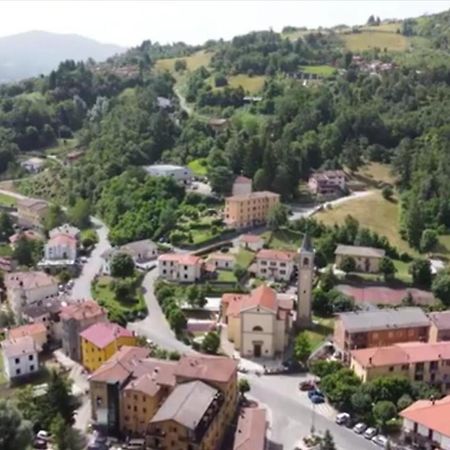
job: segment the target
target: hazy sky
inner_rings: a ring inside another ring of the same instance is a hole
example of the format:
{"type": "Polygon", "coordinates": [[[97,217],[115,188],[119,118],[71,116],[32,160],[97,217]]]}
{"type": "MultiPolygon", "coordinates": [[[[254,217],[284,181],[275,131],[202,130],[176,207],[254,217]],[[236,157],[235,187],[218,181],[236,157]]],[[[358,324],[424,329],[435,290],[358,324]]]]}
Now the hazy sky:
{"type": "Polygon", "coordinates": [[[320,25],[329,26],[344,23],[351,25],[365,22],[370,14],[386,18],[403,18],[441,11],[450,8],[450,1],[445,0],[437,1],[379,0],[381,1],[355,0],[340,1],[336,0],[323,1],[319,0],[301,1],[240,1],[236,0],[170,1],[105,1],[86,0],[68,1],[61,0],[45,1],[36,0],[28,1],[9,1],[1,0],[0,5],[0,36],[8,35],[31,30],[42,30],[61,33],[76,33],[105,42],[128,46],[136,45],[145,39],[166,43],[180,40],[193,44],[201,43],[210,38],[227,38],[253,30],[272,28],[278,32],[285,25],[316,27],[320,25]]]}

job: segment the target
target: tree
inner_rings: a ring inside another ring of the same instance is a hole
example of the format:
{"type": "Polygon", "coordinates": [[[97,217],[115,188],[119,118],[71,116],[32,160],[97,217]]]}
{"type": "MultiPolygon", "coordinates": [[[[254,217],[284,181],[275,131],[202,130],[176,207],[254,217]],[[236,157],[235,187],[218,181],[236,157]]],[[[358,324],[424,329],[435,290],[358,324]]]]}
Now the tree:
{"type": "Polygon", "coordinates": [[[405,226],[406,230],[406,234],[407,240],[410,245],[415,248],[419,248],[424,227],[424,220],[422,212],[423,206],[414,198],[410,203],[406,215],[405,226]]]}
{"type": "Polygon", "coordinates": [[[49,426],[54,417],[59,414],[68,425],[73,422],[73,414],[75,407],[73,398],[71,394],[71,387],[69,381],[62,375],[53,369],[50,375],[50,379],[48,385],[48,390],[45,399],[46,406],[48,409],[48,414],[46,414],[46,418],[48,421],[46,427],[49,426]]]}
{"type": "Polygon", "coordinates": [[[414,260],[409,267],[409,271],[412,276],[413,284],[427,288],[430,287],[432,278],[431,268],[431,264],[428,260],[419,258],[414,260]]]}
{"type": "Polygon", "coordinates": [[[7,213],[3,211],[0,215],[0,241],[2,242],[6,242],[10,236],[14,233],[14,229],[13,226],[11,219],[7,213]]]}
{"type": "Polygon", "coordinates": [[[392,199],[394,192],[391,186],[387,185],[382,188],[382,194],[383,198],[390,201],[392,199]]]}
{"type": "Polygon", "coordinates": [[[319,446],[319,450],[336,450],[336,446],[335,445],[334,440],[329,430],[327,429],[324,434],[324,436],[319,446]]]}
{"type": "Polygon", "coordinates": [[[57,450],[82,450],[86,448],[86,445],[83,438],[78,431],[73,429],[71,426],[66,423],[60,414],[57,414],[53,420],[50,426],[50,432],[53,437],[53,441],[56,446],[57,450]]]}
{"type": "Polygon", "coordinates": [[[354,258],[350,256],[343,256],[339,266],[339,268],[347,274],[351,272],[354,272],[356,268],[356,263],[354,258]]]}
{"type": "Polygon", "coordinates": [[[84,231],[81,238],[81,242],[82,246],[86,249],[90,248],[98,242],[98,236],[95,230],[90,229],[85,231],[84,231]]]}
{"type": "Polygon", "coordinates": [[[312,347],[309,336],[304,332],[302,332],[296,337],[294,347],[294,355],[296,359],[305,365],[312,351],[312,347]]]}
{"type": "Polygon", "coordinates": [[[322,378],[326,376],[334,373],[338,371],[344,367],[340,361],[330,360],[315,360],[310,363],[310,369],[312,373],[320,378],[322,378]]]}
{"type": "Polygon", "coordinates": [[[413,400],[410,395],[406,394],[404,394],[398,399],[397,404],[398,411],[401,411],[405,409],[413,403],[413,400]]]}
{"type": "Polygon", "coordinates": [[[89,228],[90,224],[91,205],[89,201],[85,199],[79,198],[74,205],[74,206],[69,209],[68,216],[70,223],[81,229],[89,228]]]}
{"type": "Polygon", "coordinates": [[[168,320],[171,327],[177,335],[178,334],[186,328],[187,322],[187,321],[186,317],[182,311],[179,307],[176,307],[171,310],[168,315],[168,320]]]}
{"type": "Polygon", "coordinates": [[[432,291],[435,297],[437,297],[446,307],[450,306],[450,273],[446,271],[439,271],[436,276],[432,283],[432,291]]]}
{"type": "Polygon", "coordinates": [[[47,232],[54,228],[61,226],[66,220],[65,214],[59,205],[51,204],[49,207],[48,211],[43,220],[44,227],[47,232]]]}
{"type": "Polygon", "coordinates": [[[351,397],[351,403],[353,411],[359,415],[359,416],[364,418],[368,416],[370,412],[372,405],[372,397],[367,393],[360,390],[354,393],[351,397]]]}
{"type": "Polygon", "coordinates": [[[253,190],[256,191],[261,191],[266,190],[270,188],[271,180],[270,176],[269,176],[264,168],[259,168],[255,173],[253,177],[253,190]]]}
{"type": "Polygon", "coordinates": [[[383,430],[387,422],[395,417],[397,413],[396,405],[390,401],[384,400],[376,403],[373,407],[372,411],[374,418],[379,425],[380,425],[383,430]]]}
{"type": "Polygon", "coordinates": [[[245,378],[240,378],[238,384],[238,389],[243,398],[244,396],[245,398],[245,394],[250,391],[251,388],[250,385],[249,381],[245,378]]]}
{"type": "Polygon", "coordinates": [[[331,267],[330,266],[327,270],[320,275],[320,287],[323,291],[327,292],[331,290],[335,285],[337,283],[337,279],[331,267]]]}
{"type": "Polygon", "coordinates": [[[125,253],[121,253],[119,252],[114,255],[110,264],[111,274],[114,277],[118,277],[123,278],[130,277],[134,275],[135,265],[134,267],[134,262],[131,256],[125,253]]]}
{"type": "Polygon", "coordinates": [[[274,231],[287,224],[288,222],[288,211],[286,206],[280,203],[278,203],[271,208],[268,212],[267,220],[267,224],[270,229],[274,231]]]}
{"type": "Polygon", "coordinates": [[[420,251],[424,253],[427,252],[432,251],[435,246],[437,245],[438,241],[438,235],[436,231],[431,229],[425,229],[422,233],[422,235],[420,241],[420,251]]]}
{"type": "Polygon", "coordinates": [[[177,59],[174,64],[174,68],[176,72],[182,72],[186,70],[187,68],[187,64],[186,60],[182,59],[177,59]]]}
{"type": "Polygon", "coordinates": [[[247,273],[247,270],[241,266],[236,264],[233,270],[233,273],[237,280],[241,280],[247,273]]]}
{"type": "Polygon", "coordinates": [[[323,317],[329,317],[333,312],[333,305],[331,296],[327,292],[320,288],[314,290],[313,297],[312,307],[314,314],[323,317]]]}
{"type": "Polygon", "coordinates": [[[13,252],[13,258],[17,261],[19,265],[28,266],[33,265],[33,242],[22,235],[18,240],[15,245],[13,252]]]}
{"type": "Polygon", "coordinates": [[[228,81],[226,77],[223,73],[217,73],[214,77],[214,83],[216,87],[222,87],[227,85],[228,83],[228,81]]]}
{"type": "Polygon", "coordinates": [[[32,438],[32,430],[31,423],[24,420],[18,409],[9,401],[0,398],[0,448],[6,450],[27,450],[31,444],[32,438]]]}
{"type": "Polygon", "coordinates": [[[217,354],[217,352],[220,346],[220,337],[218,333],[214,331],[209,331],[204,338],[204,339],[201,345],[202,351],[209,354],[217,354]]]}
{"type": "Polygon", "coordinates": [[[380,262],[379,271],[383,274],[385,281],[393,279],[394,275],[395,274],[397,270],[393,262],[389,257],[385,256],[380,262]]]}

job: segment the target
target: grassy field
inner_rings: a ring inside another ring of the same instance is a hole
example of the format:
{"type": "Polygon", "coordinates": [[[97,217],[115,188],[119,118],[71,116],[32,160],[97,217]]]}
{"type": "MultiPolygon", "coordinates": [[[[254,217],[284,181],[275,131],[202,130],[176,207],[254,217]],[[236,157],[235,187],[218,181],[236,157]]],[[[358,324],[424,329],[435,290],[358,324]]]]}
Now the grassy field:
{"type": "Polygon", "coordinates": [[[205,176],[207,172],[206,162],[206,158],[198,158],[194,160],[193,160],[187,165],[190,170],[196,175],[203,176],[205,176]]]}
{"type": "Polygon", "coordinates": [[[312,348],[314,350],[318,348],[325,340],[329,336],[333,334],[334,326],[334,318],[322,318],[315,316],[313,318],[313,325],[311,329],[305,331],[309,338],[311,342],[312,348]]]}
{"type": "Polygon", "coordinates": [[[386,49],[389,51],[405,51],[409,46],[408,39],[403,35],[392,32],[381,31],[377,30],[378,31],[363,31],[359,33],[345,34],[340,35],[344,42],[346,49],[352,51],[357,52],[375,48],[386,49]]]}
{"type": "Polygon", "coordinates": [[[15,206],[17,202],[17,198],[10,196],[6,194],[0,193],[0,205],[7,206],[15,206]]]}
{"type": "Polygon", "coordinates": [[[337,70],[333,67],[328,65],[319,65],[315,66],[302,66],[302,71],[306,73],[315,74],[324,77],[328,77],[333,75],[336,71],[337,70]]]}
{"type": "Polygon", "coordinates": [[[263,89],[266,78],[265,76],[253,76],[251,77],[247,75],[241,74],[236,75],[228,77],[228,82],[230,87],[237,88],[240,86],[247,92],[251,94],[255,94],[259,92],[263,89]]]}
{"type": "Polygon", "coordinates": [[[174,66],[177,59],[185,60],[189,71],[193,71],[202,66],[208,66],[213,55],[211,52],[207,52],[202,50],[195,53],[189,56],[176,58],[170,58],[157,60],[155,64],[155,68],[162,71],[166,70],[172,73],[175,72],[174,66]]]}
{"type": "Polygon", "coordinates": [[[387,23],[381,24],[378,26],[366,26],[362,27],[362,30],[368,31],[372,31],[390,33],[395,33],[398,31],[396,30],[401,30],[401,23],[399,22],[395,22],[391,23],[387,23]]]}
{"type": "Polygon", "coordinates": [[[247,268],[251,263],[255,256],[256,255],[252,252],[248,250],[244,249],[241,248],[237,254],[236,255],[236,264],[243,268],[247,268]]]}
{"type": "Polygon", "coordinates": [[[399,260],[394,260],[394,264],[397,270],[396,275],[395,273],[395,278],[408,284],[412,282],[412,278],[408,271],[409,265],[410,264],[399,260]]]}
{"type": "Polygon", "coordinates": [[[269,231],[262,234],[263,238],[269,243],[269,247],[274,249],[296,251],[301,244],[303,236],[301,233],[285,229],[281,229],[274,232],[269,231]]]}
{"type": "Polygon", "coordinates": [[[368,186],[373,186],[381,183],[394,184],[396,180],[391,168],[390,165],[373,162],[365,165],[358,169],[358,170],[355,174],[355,178],[363,179],[361,181],[365,181],[368,186]]]}
{"type": "Polygon", "coordinates": [[[218,278],[216,279],[220,282],[237,282],[237,280],[233,272],[234,271],[224,270],[219,270],[217,271],[218,275],[218,278]]]}

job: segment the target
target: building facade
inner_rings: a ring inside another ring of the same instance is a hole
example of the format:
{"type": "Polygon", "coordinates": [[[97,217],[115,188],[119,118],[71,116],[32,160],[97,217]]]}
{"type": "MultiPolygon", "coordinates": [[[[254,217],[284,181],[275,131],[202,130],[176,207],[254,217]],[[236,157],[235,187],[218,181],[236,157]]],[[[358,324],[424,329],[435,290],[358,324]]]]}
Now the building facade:
{"type": "Polygon", "coordinates": [[[232,196],[243,195],[247,195],[251,193],[252,191],[252,180],[249,178],[242,176],[237,176],[233,183],[232,188],[232,196]]]}
{"type": "Polygon", "coordinates": [[[190,254],[167,253],[159,256],[158,259],[158,273],[160,278],[170,281],[175,281],[185,283],[191,283],[200,280],[202,277],[204,263],[200,257],[190,254]]]}
{"type": "Polygon", "coordinates": [[[74,264],[77,257],[78,243],[77,239],[67,234],[58,234],[48,240],[44,247],[45,260],[52,262],[57,261],[63,262],[69,264],[74,264]]]}
{"type": "Polygon", "coordinates": [[[163,177],[169,177],[173,179],[180,184],[186,185],[191,183],[193,175],[191,170],[186,167],[169,164],[154,164],[156,165],[145,166],[144,169],[148,174],[152,176],[163,177]]]}
{"type": "Polygon", "coordinates": [[[256,275],[261,278],[266,279],[280,281],[289,281],[293,275],[296,262],[296,253],[287,251],[267,249],[260,249],[256,255],[256,275]]]}
{"type": "Polygon", "coordinates": [[[229,253],[216,252],[209,255],[207,261],[208,263],[213,265],[215,269],[229,270],[233,270],[235,263],[235,256],[229,253]]]}
{"type": "Polygon", "coordinates": [[[48,340],[47,330],[44,324],[40,323],[35,323],[33,324],[28,324],[9,329],[7,332],[7,338],[12,340],[16,340],[26,336],[30,336],[34,340],[37,345],[37,347],[43,349],[46,344],[47,344],[48,340]]]}
{"type": "Polygon", "coordinates": [[[305,233],[301,248],[299,249],[298,260],[298,275],[297,298],[297,307],[296,324],[297,328],[307,328],[311,326],[312,322],[312,295],[314,272],[314,251],[312,243],[308,233],[305,233]]]}
{"type": "Polygon", "coordinates": [[[224,221],[229,227],[238,229],[262,225],[266,223],[269,211],[274,206],[280,202],[280,198],[279,194],[267,191],[259,191],[248,194],[232,196],[225,199],[224,221]]]}
{"type": "Polygon", "coordinates": [[[264,245],[264,240],[261,236],[249,234],[242,234],[239,238],[239,244],[241,247],[251,251],[256,252],[262,249],[264,245]]]}
{"type": "Polygon", "coordinates": [[[338,245],[335,251],[335,264],[339,269],[345,257],[352,257],[356,265],[355,269],[357,272],[378,273],[381,261],[385,256],[385,250],[370,247],[366,247],[346,245],[338,245]]]}
{"type": "Polygon", "coordinates": [[[429,342],[450,341],[450,311],[440,311],[434,312],[428,314],[430,321],[429,338],[429,342]]]}
{"type": "Polygon", "coordinates": [[[40,348],[31,336],[25,336],[15,339],[8,339],[3,341],[1,345],[2,349],[4,369],[5,374],[8,380],[26,376],[36,373],[40,370],[38,353],[40,352],[40,348]]]}
{"type": "Polygon", "coordinates": [[[340,194],[345,191],[346,187],[346,178],[345,173],[341,170],[332,170],[328,171],[324,171],[316,172],[309,177],[308,185],[310,192],[316,195],[320,195],[327,196],[340,194]]]}

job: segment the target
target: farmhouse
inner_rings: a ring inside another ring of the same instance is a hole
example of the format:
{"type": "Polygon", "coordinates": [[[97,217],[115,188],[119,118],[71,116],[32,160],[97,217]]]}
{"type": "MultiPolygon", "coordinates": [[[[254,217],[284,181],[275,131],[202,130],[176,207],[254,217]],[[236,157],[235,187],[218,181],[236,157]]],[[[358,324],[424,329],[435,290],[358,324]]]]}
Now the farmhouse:
{"type": "Polygon", "coordinates": [[[261,236],[250,234],[242,234],[239,238],[239,245],[244,248],[255,252],[263,248],[264,244],[264,240],[261,236]]]}
{"type": "Polygon", "coordinates": [[[337,267],[340,267],[345,257],[351,257],[355,261],[356,267],[356,271],[370,273],[378,273],[381,260],[384,258],[385,254],[384,250],[371,247],[367,247],[347,245],[339,245],[335,251],[335,263],[337,267]]]}
{"type": "Polygon", "coordinates": [[[159,277],[170,281],[189,282],[194,282],[200,280],[203,274],[204,262],[200,257],[190,254],[186,254],[166,253],[158,257],[158,269],[159,277]]]}
{"type": "Polygon", "coordinates": [[[346,187],[346,178],[345,173],[341,170],[330,170],[328,171],[324,171],[316,172],[310,176],[308,183],[309,190],[316,195],[334,195],[342,193],[346,187]]]}

